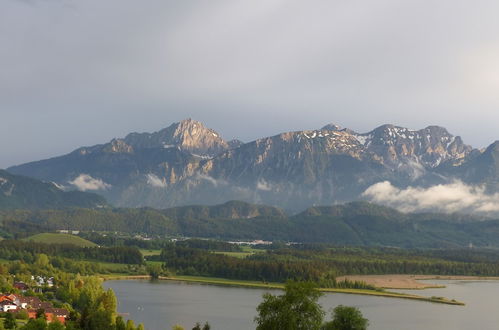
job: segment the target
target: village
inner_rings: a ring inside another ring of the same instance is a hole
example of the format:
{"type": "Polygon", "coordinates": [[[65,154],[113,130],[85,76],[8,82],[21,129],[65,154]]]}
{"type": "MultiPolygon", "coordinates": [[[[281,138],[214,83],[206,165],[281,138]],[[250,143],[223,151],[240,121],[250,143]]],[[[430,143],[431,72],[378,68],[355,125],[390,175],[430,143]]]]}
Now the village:
{"type": "MultiPolygon", "coordinates": [[[[0,294],[0,311],[4,313],[12,313],[18,316],[24,313],[24,318],[31,319],[35,319],[43,316],[49,323],[57,320],[64,325],[69,315],[69,310],[62,308],[55,308],[51,302],[43,301],[39,297],[28,295],[23,295],[29,290],[29,286],[23,282],[15,282],[13,287],[22,293],[8,293],[0,294]]],[[[32,277],[39,284],[44,284],[49,287],[53,287],[53,278],[46,279],[41,277],[32,277]]]]}

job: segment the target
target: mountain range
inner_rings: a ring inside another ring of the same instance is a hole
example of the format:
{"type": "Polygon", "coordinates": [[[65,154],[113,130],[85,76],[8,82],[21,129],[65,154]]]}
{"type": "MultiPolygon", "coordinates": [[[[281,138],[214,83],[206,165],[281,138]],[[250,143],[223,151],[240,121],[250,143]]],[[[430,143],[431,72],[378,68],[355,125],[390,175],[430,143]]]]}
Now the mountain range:
{"type": "Polygon", "coordinates": [[[115,205],[130,207],[148,206],[162,209],[170,207],[197,204],[213,205],[235,200],[272,205],[292,212],[316,205],[329,205],[367,198],[365,192],[374,185],[385,182],[398,189],[417,187],[425,189],[458,181],[480,189],[481,193],[492,196],[499,192],[499,141],[482,150],[471,147],[442,127],[430,126],[417,131],[392,125],[383,125],[367,133],[360,133],[331,124],[315,130],[287,132],[245,143],[238,140],[225,141],[219,133],[192,119],[187,119],[154,133],[133,133],[100,145],[79,148],[66,155],[7,168],[10,173],[28,176],[54,183],[68,190],[75,189],[99,193],[115,205]]]}

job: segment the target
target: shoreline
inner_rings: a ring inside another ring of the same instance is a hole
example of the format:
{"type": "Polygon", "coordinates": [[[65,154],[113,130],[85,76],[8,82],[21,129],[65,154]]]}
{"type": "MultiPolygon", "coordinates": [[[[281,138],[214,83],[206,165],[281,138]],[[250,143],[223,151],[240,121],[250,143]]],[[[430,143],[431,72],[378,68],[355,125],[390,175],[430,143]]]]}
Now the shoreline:
{"type": "MultiPolygon", "coordinates": [[[[352,294],[383,297],[390,298],[408,299],[452,305],[463,306],[466,304],[465,303],[452,299],[448,299],[444,297],[429,297],[411,294],[393,292],[389,291],[381,291],[362,289],[327,288],[319,288],[319,291],[326,293],[333,293],[352,294]]],[[[229,286],[266,289],[277,289],[281,290],[285,287],[283,283],[263,283],[254,281],[234,280],[218,278],[187,276],[174,276],[164,277],[162,276],[157,279],[163,281],[190,282],[211,285],[229,286]]],[[[118,276],[102,276],[103,280],[138,280],[142,279],[149,280],[152,278],[147,275],[143,275],[129,276],[125,275],[121,276],[117,275],[118,276]]]]}
{"type": "Polygon", "coordinates": [[[383,275],[349,275],[338,277],[338,280],[343,280],[347,279],[353,281],[362,281],[368,284],[385,289],[414,290],[420,290],[436,288],[445,288],[445,285],[441,285],[437,284],[417,282],[423,280],[452,280],[475,281],[490,281],[499,280],[499,277],[464,276],[458,275],[416,275],[394,274],[387,274],[383,275]]]}

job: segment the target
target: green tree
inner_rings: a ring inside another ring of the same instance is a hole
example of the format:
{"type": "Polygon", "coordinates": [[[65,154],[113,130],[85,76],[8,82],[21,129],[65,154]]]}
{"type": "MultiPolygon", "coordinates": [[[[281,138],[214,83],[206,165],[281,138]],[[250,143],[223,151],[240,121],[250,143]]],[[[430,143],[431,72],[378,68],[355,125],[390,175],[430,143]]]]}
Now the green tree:
{"type": "Polygon", "coordinates": [[[126,326],[122,316],[117,316],[115,322],[116,330],[126,330],[126,326]]]}
{"type": "Polygon", "coordinates": [[[136,330],[136,328],[133,320],[127,320],[126,325],[126,330],[136,330]]]}
{"type": "Polygon", "coordinates": [[[64,330],[65,328],[65,327],[59,320],[55,319],[55,320],[48,324],[47,330],[64,330]]]}
{"type": "Polygon", "coordinates": [[[15,329],[17,325],[16,326],[16,321],[13,314],[11,313],[6,313],[4,323],[4,328],[7,329],[15,329]]]}
{"type": "Polygon", "coordinates": [[[177,324],[173,326],[172,329],[173,330],[183,330],[185,329],[181,326],[177,324]]]}
{"type": "Polygon", "coordinates": [[[138,325],[137,330],[144,330],[144,327],[142,323],[138,325]]]}
{"type": "MultiPolygon", "coordinates": [[[[102,301],[98,306],[96,310],[92,311],[86,321],[85,329],[91,330],[95,330],[100,329],[98,330],[112,329],[114,325],[113,311],[109,311],[105,309],[102,301]]],[[[135,328],[132,329],[135,330],[135,328]]]]}
{"type": "Polygon", "coordinates": [[[146,268],[147,272],[148,272],[152,279],[158,279],[159,277],[162,273],[162,268],[160,265],[156,264],[148,264],[146,268]]]}
{"type": "Polygon", "coordinates": [[[38,319],[40,318],[46,320],[46,316],[45,311],[44,309],[38,309],[36,312],[36,318],[38,319]]]}
{"type": "Polygon", "coordinates": [[[315,284],[308,282],[300,282],[288,281],[285,286],[285,295],[275,296],[267,293],[263,295],[263,301],[257,308],[259,315],[254,319],[257,324],[257,330],[320,330],[323,320],[325,314],[318,302],[319,297],[322,295],[317,289],[315,284]]]}
{"type": "Polygon", "coordinates": [[[16,317],[17,319],[28,320],[29,318],[29,316],[27,310],[23,309],[22,309],[18,312],[17,313],[16,317]]]}
{"type": "Polygon", "coordinates": [[[104,308],[108,311],[115,312],[117,307],[117,300],[113,290],[110,287],[108,290],[101,295],[100,299],[103,304],[104,308]]]}
{"type": "Polygon", "coordinates": [[[203,327],[202,328],[200,322],[196,322],[195,326],[191,329],[194,330],[210,330],[211,328],[211,327],[208,322],[205,323],[203,327]]]}
{"type": "Polygon", "coordinates": [[[45,254],[41,253],[43,254],[39,254],[36,256],[35,265],[36,266],[43,269],[48,267],[50,263],[49,257],[45,254]]]}
{"type": "Polygon", "coordinates": [[[321,330],[366,330],[369,324],[368,320],[364,318],[362,314],[358,308],[340,305],[333,310],[333,320],[324,324],[321,330]]]}
{"type": "Polygon", "coordinates": [[[35,319],[30,319],[26,325],[21,328],[23,330],[46,330],[47,328],[47,323],[45,319],[43,318],[39,318],[35,319]]]}

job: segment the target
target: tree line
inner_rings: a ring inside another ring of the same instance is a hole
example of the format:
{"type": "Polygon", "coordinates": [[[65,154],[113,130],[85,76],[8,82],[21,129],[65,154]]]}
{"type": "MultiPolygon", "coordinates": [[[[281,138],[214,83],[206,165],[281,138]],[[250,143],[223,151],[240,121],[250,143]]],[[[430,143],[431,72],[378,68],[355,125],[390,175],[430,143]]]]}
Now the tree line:
{"type": "Polygon", "coordinates": [[[115,263],[132,264],[143,264],[143,256],[137,248],[124,246],[108,247],[80,247],[70,244],[49,244],[32,242],[28,242],[16,240],[4,240],[0,242],[0,254],[4,259],[11,260],[21,260],[25,262],[32,262],[35,258],[36,254],[44,254],[80,260],[90,260],[115,263]]]}

